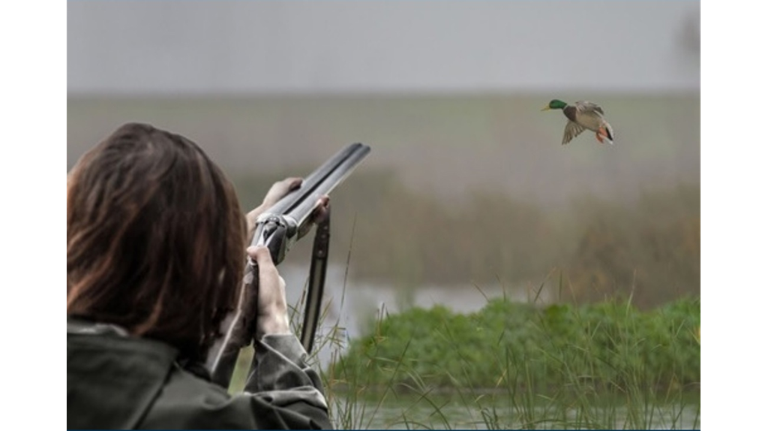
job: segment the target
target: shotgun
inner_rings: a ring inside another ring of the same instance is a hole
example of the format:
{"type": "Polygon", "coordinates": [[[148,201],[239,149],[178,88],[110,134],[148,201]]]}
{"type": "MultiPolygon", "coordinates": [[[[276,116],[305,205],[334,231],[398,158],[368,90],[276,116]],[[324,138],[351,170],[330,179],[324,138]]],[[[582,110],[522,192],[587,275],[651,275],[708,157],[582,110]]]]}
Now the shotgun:
{"type": "MultiPolygon", "coordinates": [[[[309,231],[313,222],[312,216],[318,200],[323,196],[327,195],[346,179],[370,152],[370,147],[356,142],[342,149],[304,179],[300,187],[290,192],[275,204],[263,212],[257,220],[251,245],[268,247],[275,266],[281,263],[292,246],[309,231]]],[[[255,335],[258,293],[258,269],[255,262],[248,258],[245,269],[243,283],[236,308],[226,315],[220,327],[221,336],[215,341],[209,352],[206,365],[214,382],[228,389],[240,349],[251,345],[255,335]]],[[[327,264],[330,233],[330,207],[323,220],[316,220],[317,227],[313,248],[303,325],[300,340],[306,351],[311,352],[319,318],[327,264]]]]}

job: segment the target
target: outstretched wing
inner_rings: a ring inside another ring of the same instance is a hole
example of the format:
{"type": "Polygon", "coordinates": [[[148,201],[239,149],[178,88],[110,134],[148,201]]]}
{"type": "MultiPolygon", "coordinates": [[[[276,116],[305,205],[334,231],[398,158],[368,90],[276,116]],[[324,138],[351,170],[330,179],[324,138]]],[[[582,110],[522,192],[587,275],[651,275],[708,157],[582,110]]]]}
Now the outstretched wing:
{"type": "Polygon", "coordinates": [[[568,143],[577,136],[585,130],[585,127],[579,124],[569,120],[566,125],[563,138],[562,145],[564,145],[568,143]]]}
{"type": "Polygon", "coordinates": [[[598,105],[594,103],[587,101],[577,101],[575,104],[576,108],[582,113],[597,112],[602,115],[604,115],[603,109],[598,105]]]}

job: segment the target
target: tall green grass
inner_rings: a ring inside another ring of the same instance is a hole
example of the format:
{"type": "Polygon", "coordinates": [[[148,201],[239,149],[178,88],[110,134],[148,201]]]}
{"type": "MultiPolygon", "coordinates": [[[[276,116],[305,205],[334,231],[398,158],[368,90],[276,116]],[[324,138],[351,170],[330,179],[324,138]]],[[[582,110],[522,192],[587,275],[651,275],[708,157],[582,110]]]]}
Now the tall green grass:
{"type": "MultiPolygon", "coordinates": [[[[414,308],[392,316],[381,311],[373,320],[366,335],[352,341],[348,349],[344,349],[344,328],[335,321],[319,340],[319,345],[332,349],[331,365],[321,371],[333,422],[342,429],[394,428],[437,429],[618,429],[686,429],[699,427],[700,355],[698,332],[700,325],[700,303],[690,296],[648,311],[639,311],[629,297],[589,305],[516,303],[504,298],[490,300],[482,310],[468,315],[455,314],[441,305],[428,309],[414,308]]],[[[240,367],[247,367],[250,358],[245,354],[240,367]]]]}

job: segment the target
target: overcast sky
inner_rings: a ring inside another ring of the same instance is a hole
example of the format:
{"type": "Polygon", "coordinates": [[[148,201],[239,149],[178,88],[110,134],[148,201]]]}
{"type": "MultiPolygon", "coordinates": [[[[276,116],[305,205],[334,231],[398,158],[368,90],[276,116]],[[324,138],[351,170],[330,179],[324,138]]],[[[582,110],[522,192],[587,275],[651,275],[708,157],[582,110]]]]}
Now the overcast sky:
{"type": "Polygon", "coordinates": [[[237,93],[291,92],[306,93],[329,92],[497,91],[606,90],[635,91],[698,90],[700,69],[698,50],[699,2],[691,0],[637,1],[546,0],[524,1],[390,1],[384,2],[274,1],[69,1],[68,6],[68,87],[70,94],[237,93]]]}

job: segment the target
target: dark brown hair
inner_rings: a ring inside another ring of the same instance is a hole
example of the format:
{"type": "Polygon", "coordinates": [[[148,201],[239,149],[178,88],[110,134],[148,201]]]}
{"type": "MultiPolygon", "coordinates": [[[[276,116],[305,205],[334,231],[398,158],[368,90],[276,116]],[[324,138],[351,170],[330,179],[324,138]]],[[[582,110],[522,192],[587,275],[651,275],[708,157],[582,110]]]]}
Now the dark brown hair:
{"type": "Polygon", "coordinates": [[[233,306],[242,276],[246,233],[245,219],[232,185],[222,172],[195,143],[181,136],[157,129],[149,125],[132,123],[123,126],[81,158],[68,177],[67,216],[67,315],[120,325],[134,335],[158,339],[177,347],[186,358],[201,360],[216,333],[225,312],[233,306]]]}

